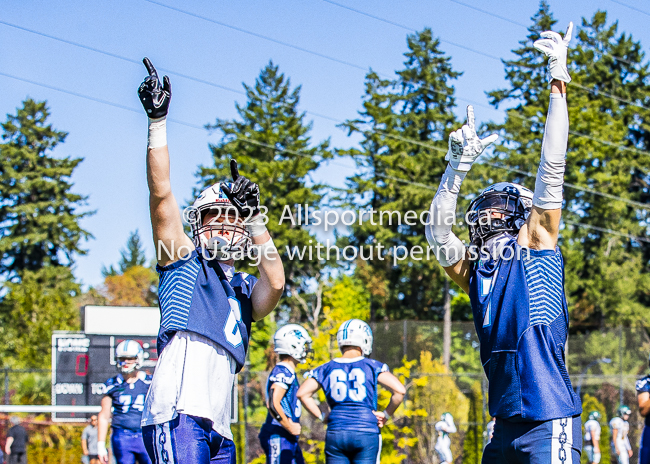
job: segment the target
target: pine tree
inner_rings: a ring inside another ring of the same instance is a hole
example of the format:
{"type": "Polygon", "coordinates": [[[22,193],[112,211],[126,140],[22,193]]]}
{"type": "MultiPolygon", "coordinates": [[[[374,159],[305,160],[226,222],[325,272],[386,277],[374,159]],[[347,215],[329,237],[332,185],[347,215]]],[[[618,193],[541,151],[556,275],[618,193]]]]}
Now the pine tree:
{"type": "Polygon", "coordinates": [[[26,271],[37,271],[46,266],[70,266],[74,261],[74,254],[86,254],[80,246],[81,241],[92,236],[80,226],[80,220],[92,213],[78,211],[87,198],[71,192],[70,177],[83,158],[53,158],[50,151],[64,141],[68,133],[56,130],[46,122],[50,113],[45,102],[38,102],[27,98],[14,116],[10,114],[2,125],[4,143],[0,144],[0,254],[0,274],[11,280],[26,271]]]}
{"type": "MultiPolygon", "coordinates": [[[[427,210],[435,191],[426,185],[438,185],[446,164],[444,157],[447,150],[447,135],[458,125],[453,112],[455,104],[451,82],[461,74],[453,70],[450,59],[439,48],[439,41],[428,28],[420,32],[408,36],[404,67],[393,80],[381,79],[374,71],[367,74],[363,108],[358,118],[344,123],[350,134],[360,134],[363,138],[359,149],[348,150],[341,153],[353,158],[361,172],[348,178],[348,189],[344,206],[351,209],[379,211],[373,222],[378,223],[381,216],[383,225],[373,225],[367,214],[361,226],[357,223],[353,226],[351,235],[341,240],[341,244],[365,248],[364,257],[369,256],[372,245],[372,260],[357,261],[356,272],[371,290],[371,319],[392,318],[440,319],[444,297],[444,272],[433,257],[427,260],[426,251],[428,246],[420,213],[427,210]],[[402,257],[405,252],[419,246],[425,253],[393,263],[393,249],[402,257]],[[401,225],[397,223],[397,215],[393,215],[391,225],[387,213],[392,211],[401,213],[401,225]],[[408,224],[404,216],[407,211],[414,211],[418,216],[415,220],[411,217],[408,224]],[[378,243],[384,247],[379,257],[378,243]]],[[[467,180],[468,190],[472,190],[475,182],[467,180]]]]}
{"type": "Polygon", "coordinates": [[[321,161],[331,157],[328,149],[329,141],[313,146],[310,137],[311,123],[304,122],[304,115],[298,109],[301,86],[292,88],[290,80],[271,61],[260,73],[253,87],[244,84],[248,100],[245,105],[235,105],[240,119],[230,120],[219,119],[207,128],[223,133],[220,142],[211,146],[214,166],[201,166],[198,173],[202,187],[231,180],[229,164],[231,158],[237,159],[240,173],[259,185],[261,194],[261,204],[268,208],[268,228],[283,261],[286,279],[287,298],[282,301],[292,309],[293,318],[299,318],[301,313],[314,311],[320,300],[320,295],[312,295],[307,283],[310,278],[319,281],[325,265],[317,259],[316,252],[291,260],[286,250],[303,250],[318,243],[316,237],[303,225],[299,224],[296,215],[297,205],[309,204],[311,211],[318,210],[324,200],[325,186],[311,181],[310,175],[318,168],[321,161]],[[293,223],[288,217],[288,212],[290,207],[293,223]]]}
{"type": "MultiPolygon", "coordinates": [[[[607,26],[606,12],[599,11],[589,20],[583,19],[581,29],[570,46],[569,65],[573,81],[568,87],[570,130],[565,183],[564,196],[566,201],[563,210],[564,227],[561,231],[560,241],[566,264],[566,289],[573,321],[597,327],[606,322],[637,322],[643,320],[650,302],[648,262],[647,231],[644,224],[649,209],[586,191],[590,189],[648,205],[648,179],[650,156],[639,151],[648,138],[647,127],[641,123],[647,110],[638,107],[648,99],[648,87],[644,82],[649,74],[640,44],[624,33],[619,34],[616,23],[607,26]]],[[[510,106],[505,123],[496,127],[502,132],[502,143],[495,151],[496,163],[533,174],[537,169],[549,98],[549,87],[545,79],[546,58],[531,46],[541,31],[557,28],[548,4],[542,1],[529,30],[529,35],[514,52],[519,58],[504,62],[509,88],[488,93],[495,107],[507,102],[510,106]]],[[[487,176],[499,181],[516,181],[533,188],[534,178],[502,169],[486,168],[487,176]]]]}
{"type": "Polygon", "coordinates": [[[121,257],[117,270],[112,265],[108,268],[103,267],[102,272],[104,277],[124,274],[129,269],[135,266],[145,267],[147,262],[145,252],[139,234],[138,229],[130,234],[126,245],[126,249],[120,251],[121,257]]]}

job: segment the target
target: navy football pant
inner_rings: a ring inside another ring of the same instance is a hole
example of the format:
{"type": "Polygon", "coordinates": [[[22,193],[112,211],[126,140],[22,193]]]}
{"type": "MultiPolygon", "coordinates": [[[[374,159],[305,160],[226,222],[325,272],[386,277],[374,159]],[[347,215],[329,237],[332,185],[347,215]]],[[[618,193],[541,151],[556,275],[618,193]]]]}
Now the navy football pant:
{"type": "Polygon", "coordinates": [[[143,433],[144,445],[154,464],[236,464],[236,451],[234,442],[223,437],[212,429],[212,422],[207,419],[181,414],[171,421],[161,424],[151,425],[143,427],[143,433]]]}
{"type": "Polygon", "coordinates": [[[639,464],[650,464],[650,426],[646,425],[643,430],[640,444],[639,453],[639,464]]]}
{"type": "Polygon", "coordinates": [[[361,432],[349,430],[344,430],[340,431],[327,431],[325,447],[326,464],[378,464],[379,462],[382,441],[381,434],[370,432],[361,432]]]}
{"type": "Polygon", "coordinates": [[[151,461],[144,446],[142,433],[120,428],[112,428],[111,442],[112,448],[117,464],[135,464],[136,462],[140,464],[151,464],[151,461]]]}
{"type": "Polygon", "coordinates": [[[303,455],[299,443],[297,439],[289,439],[278,434],[272,434],[266,433],[263,428],[259,436],[261,445],[266,455],[266,464],[304,464],[303,455]]]}
{"type": "Polygon", "coordinates": [[[580,464],[580,457],[582,442],[581,420],[579,415],[574,417],[537,422],[515,422],[497,418],[492,440],[485,448],[481,464],[580,464]]]}

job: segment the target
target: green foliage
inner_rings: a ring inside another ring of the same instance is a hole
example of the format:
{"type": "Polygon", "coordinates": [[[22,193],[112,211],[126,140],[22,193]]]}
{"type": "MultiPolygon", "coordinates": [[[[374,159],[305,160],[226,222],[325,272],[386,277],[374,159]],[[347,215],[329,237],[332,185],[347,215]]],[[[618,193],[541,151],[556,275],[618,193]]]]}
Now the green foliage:
{"type": "Polygon", "coordinates": [[[86,197],[71,192],[72,185],[69,179],[83,158],[53,158],[49,152],[65,139],[68,133],[57,131],[46,123],[49,113],[46,103],[27,99],[14,115],[9,115],[2,125],[4,142],[0,146],[0,273],[6,278],[17,279],[24,271],[38,271],[46,265],[72,266],[75,254],[85,254],[79,242],[90,237],[90,233],[80,227],[80,220],[92,213],[79,213],[77,209],[85,203],[86,197]]]}
{"type": "Polygon", "coordinates": [[[247,96],[246,105],[236,105],[239,120],[218,120],[207,128],[223,133],[221,141],[211,147],[214,165],[200,167],[198,174],[203,187],[219,182],[231,180],[229,159],[237,159],[240,173],[260,185],[261,203],[268,208],[269,222],[267,226],[281,255],[285,269],[287,296],[282,302],[290,307],[294,318],[300,318],[301,312],[309,314],[314,310],[314,303],[301,305],[298,298],[302,295],[311,300],[316,299],[307,288],[310,279],[320,279],[323,268],[315,253],[289,259],[286,248],[293,250],[296,246],[300,251],[319,242],[304,225],[299,225],[295,216],[296,205],[310,204],[310,208],[318,209],[322,203],[325,193],[324,185],[311,182],[310,176],[323,160],[331,157],[327,141],[311,147],[310,131],[312,124],[304,122],[304,114],[298,111],[300,86],[292,89],[290,80],[272,62],[263,68],[253,87],[244,84],[247,96]]]}
{"type": "MultiPolygon", "coordinates": [[[[583,426],[587,422],[589,415],[592,411],[597,411],[601,413],[601,418],[599,422],[601,426],[601,433],[599,443],[601,451],[601,464],[611,464],[611,459],[610,430],[608,424],[609,422],[605,406],[597,399],[585,393],[582,400],[583,411],[581,417],[583,426]]],[[[588,464],[586,453],[583,452],[581,458],[581,464],[588,464]]]]}
{"type": "Polygon", "coordinates": [[[344,207],[378,211],[372,224],[367,216],[362,225],[354,224],[350,236],[341,239],[341,245],[364,247],[366,256],[372,254],[373,259],[357,265],[357,274],[371,290],[371,321],[386,318],[433,319],[440,318],[443,298],[443,272],[434,258],[426,259],[427,245],[420,213],[428,209],[434,191],[424,188],[421,184],[436,185],[445,169],[446,135],[457,123],[453,111],[455,105],[454,88],[449,84],[461,74],[453,70],[450,60],[439,48],[440,43],[429,28],[408,36],[404,67],[394,80],[381,79],[374,71],[367,75],[362,111],[357,119],[347,121],[344,126],[350,133],[362,135],[361,148],[341,151],[355,160],[360,173],[349,177],[344,207]],[[402,246],[400,254],[417,246],[423,254],[407,258],[394,267],[391,249],[402,246]],[[390,211],[400,212],[401,224],[394,215],[389,223],[390,211]],[[417,214],[418,218],[408,217],[409,226],[404,216],[409,211],[417,214]],[[376,248],[379,243],[385,248],[381,252],[376,248]],[[378,225],[380,216],[384,225],[378,225]]]}
{"type": "MultiPolygon", "coordinates": [[[[569,118],[571,123],[565,179],[567,183],[647,204],[650,158],[633,148],[649,140],[646,122],[642,123],[646,110],[640,110],[637,103],[648,101],[647,77],[650,72],[640,44],[624,33],[618,33],[618,23],[608,24],[606,12],[597,11],[591,19],[583,19],[581,29],[572,44],[568,60],[573,81],[568,87],[569,118]]],[[[649,301],[650,275],[647,244],[619,235],[608,233],[609,229],[636,236],[647,237],[645,222],[648,211],[630,204],[567,187],[564,191],[566,203],[563,209],[564,227],[561,231],[560,242],[566,261],[566,290],[573,321],[600,327],[604,322],[635,323],[644,319],[649,301]]],[[[504,62],[509,88],[488,93],[493,106],[507,103],[510,107],[504,124],[491,126],[500,130],[502,143],[494,150],[498,163],[526,172],[536,172],[550,93],[545,77],[546,58],[531,46],[541,31],[558,27],[547,3],[543,1],[529,28],[529,35],[514,52],[518,59],[504,62]]],[[[500,181],[516,181],[533,188],[533,179],[519,173],[484,167],[482,171],[487,178],[500,181]]]]}
{"type": "Polygon", "coordinates": [[[56,330],[79,330],[79,314],[73,298],[79,293],[80,289],[68,268],[59,266],[49,266],[36,271],[22,271],[22,283],[9,283],[7,287],[8,291],[0,307],[0,332],[3,342],[0,348],[2,356],[0,360],[3,366],[18,368],[48,368],[51,364],[51,333],[56,330]]]}
{"type": "Polygon", "coordinates": [[[125,249],[120,252],[121,257],[116,270],[112,265],[108,268],[102,267],[102,273],[104,277],[113,276],[120,274],[124,274],[127,270],[135,266],[146,267],[147,261],[144,249],[138,230],[136,230],[129,235],[125,249]]]}
{"type": "Polygon", "coordinates": [[[468,418],[469,426],[463,442],[463,451],[462,456],[463,460],[463,464],[480,464],[483,452],[483,431],[485,427],[485,419],[483,416],[483,399],[481,385],[480,381],[475,381],[472,386],[469,394],[470,406],[468,418]]]}
{"type": "Polygon", "coordinates": [[[43,416],[39,416],[28,426],[29,440],[27,453],[29,458],[29,462],[48,464],[77,464],[80,462],[82,453],[81,438],[82,431],[85,426],[56,423],[56,424],[45,422],[43,416]]]}

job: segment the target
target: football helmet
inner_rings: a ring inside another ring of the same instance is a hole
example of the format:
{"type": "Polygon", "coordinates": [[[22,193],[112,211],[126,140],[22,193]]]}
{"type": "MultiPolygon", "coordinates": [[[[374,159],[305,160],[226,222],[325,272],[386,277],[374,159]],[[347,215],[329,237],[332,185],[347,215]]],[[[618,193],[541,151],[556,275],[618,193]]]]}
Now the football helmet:
{"type": "Polygon", "coordinates": [[[448,412],[446,412],[441,415],[441,420],[445,422],[449,425],[453,425],[454,421],[452,414],[448,412]]]}
{"type": "Polygon", "coordinates": [[[467,211],[466,218],[469,227],[470,241],[476,246],[484,246],[486,239],[505,232],[515,236],[527,219],[532,209],[533,192],[519,184],[507,182],[501,182],[492,185],[483,190],[480,195],[471,202],[467,211]],[[494,213],[499,213],[504,216],[500,218],[492,217],[494,213]]]}
{"type": "Polygon", "coordinates": [[[128,339],[119,343],[115,349],[115,355],[117,363],[117,367],[118,371],[124,374],[130,373],[142,367],[144,360],[144,352],[142,346],[137,341],[128,339]],[[134,359],[137,361],[132,365],[130,367],[126,367],[126,359],[134,359]]]}
{"type": "Polygon", "coordinates": [[[301,363],[305,362],[312,353],[311,345],[312,340],[306,329],[297,324],[289,324],[278,329],[274,335],[274,351],[279,354],[289,355],[301,363]]]}
{"type": "Polygon", "coordinates": [[[355,346],[361,348],[363,355],[368,356],[372,353],[373,335],[370,326],[365,322],[358,319],[352,319],[342,323],[337,332],[337,343],[340,350],[343,346],[355,346]]]}
{"type": "MultiPolygon", "coordinates": [[[[243,223],[246,218],[242,218],[238,211],[230,201],[221,188],[222,183],[216,183],[202,191],[188,211],[186,219],[190,224],[192,231],[192,240],[197,248],[202,247],[212,252],[217,260],[228,260],[232,258],[234,253],[238,256],[243,257],[247,254],[252,242],[250,235],[243,223]],[[222,222],[212,221],[208,224],[204,224],[205,217],[210,212],[225,216],[222,222]]],[[[228,184],[232,189],[232,183],[228,184]]]]}
{"type": "Polygon", "coordinates": [[[625,415],[629,415],[631,414],[631,410],[628,406],[624,405],[621,405],[618,409],[618,416],[621,417],[625,415]]]}
{"type": "Polygon", "coordinates": [[[599,411],[591,411],[589,414],[588,419],[591,420],[600,421],[601,417],[602,417],[599,411]]]}

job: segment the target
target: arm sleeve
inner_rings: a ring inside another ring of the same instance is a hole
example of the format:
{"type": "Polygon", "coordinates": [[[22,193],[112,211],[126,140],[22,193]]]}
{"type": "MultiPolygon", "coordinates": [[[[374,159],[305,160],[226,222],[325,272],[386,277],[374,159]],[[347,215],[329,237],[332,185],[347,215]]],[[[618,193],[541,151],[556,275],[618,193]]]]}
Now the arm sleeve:
{"type": "Polygon", "coordinates": [[[461,184],[468,172],[457,171],[448,165],[443,176],[439,187],[431,203],[429,221],[425,228],[426,239],[434,250],[437,259],[443,267],[452,266],[462,259],[466,248],[461,241],[452,231],[452,226],[455,221],[457,200],[461,184]]]}
{"type": "Polygon", "coordinates": [[[569,126],[568,112],[566,100],[566,94],[551,93],[549,107],[542,145],[541,159],[536,178],[533,205],[546,210],[562,208],[562,192],[565,168],[569,126]]]}

